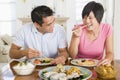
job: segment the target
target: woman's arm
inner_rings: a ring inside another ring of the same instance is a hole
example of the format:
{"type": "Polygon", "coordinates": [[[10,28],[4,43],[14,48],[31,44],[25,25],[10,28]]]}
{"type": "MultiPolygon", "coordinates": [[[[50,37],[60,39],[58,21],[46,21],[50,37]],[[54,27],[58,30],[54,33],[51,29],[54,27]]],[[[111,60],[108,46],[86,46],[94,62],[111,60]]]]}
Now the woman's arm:
{"type": "Polygon", "coordinates": [[[69,49],[69,53],[72,58],[75,58],[78,53],[78,47],[80,39],[80,37],[75,37],[77,36],[72,35],[71,41],[69,49]]]}
{"type": "Polygon", "coordinates": [[[80,38],[82,31],[82,29],[86,27],[86,25],[77,25],[79,26],[75,26],[77,27],[73,29],[73,31],[70,45],[69,49],[69,53],[72,58],[75,58],[78,53],[78,47],[80,42],[80,38]]]}
{"type": "Polygon", "coordinates": [[[113,38],[113,34],[112,34],[108,37],[107,38],[105,42],[105,47],[106,51],[105,54],[106,52],[105,57],[104,59],[100,61],[99,65],[102,65],[109,64],[113,61],[114,57],[114,45],[113,38]]]}
{"type": "Polygon", "coordinates": [[[111,62],[114,58],[114,44],[113,40],[114,42],[113,38],[113,34],[111,34],[106,40],[105,46],[106,50],[106,54],[105,59],[109,59],[111,62]]]}

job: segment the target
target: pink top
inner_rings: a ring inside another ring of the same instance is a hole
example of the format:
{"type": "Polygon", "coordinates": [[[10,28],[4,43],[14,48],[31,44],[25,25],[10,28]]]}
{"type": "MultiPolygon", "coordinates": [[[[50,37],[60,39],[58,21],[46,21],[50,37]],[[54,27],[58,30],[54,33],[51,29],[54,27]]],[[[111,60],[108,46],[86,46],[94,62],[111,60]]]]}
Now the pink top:
{"type": "Polygon", "coordinates": [[[86,35],[86,29],[83,29],[80,39],[80,43],[78,49],[78,53],[76,57],[77,58],[89,58],[98,59],[102,59],[104,51],[105,45],[105,41],[107,38],[107,37],[111,35],[113,31],[111,26],[108,24],[100,24],[100,31],[98,36],[96,40],[93,40],[93,41],[89,39],[86,35]]]}

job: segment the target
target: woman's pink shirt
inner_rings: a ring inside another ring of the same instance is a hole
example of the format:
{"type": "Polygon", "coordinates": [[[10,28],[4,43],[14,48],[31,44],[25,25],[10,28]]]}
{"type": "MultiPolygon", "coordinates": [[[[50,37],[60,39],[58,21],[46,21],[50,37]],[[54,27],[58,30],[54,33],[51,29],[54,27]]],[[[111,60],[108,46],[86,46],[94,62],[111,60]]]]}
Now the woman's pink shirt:
{"type": "Polygon", "coordinates": [[[104,52],[105,46],[105,42],[107,38],[108,37],[113,33],[113,29],[112,28],[109,24],[105,24],[101,23],[100,25],[100,29],[99,34],[97,38],[98,39],[92,40],[91,40],[87,37],[86,33],[86,29],[83,29],[80,39],[80,43],[78,49],[78,53],[76,57],[77,58],[89,58],[98,59],[102,59],[104,52]]]}

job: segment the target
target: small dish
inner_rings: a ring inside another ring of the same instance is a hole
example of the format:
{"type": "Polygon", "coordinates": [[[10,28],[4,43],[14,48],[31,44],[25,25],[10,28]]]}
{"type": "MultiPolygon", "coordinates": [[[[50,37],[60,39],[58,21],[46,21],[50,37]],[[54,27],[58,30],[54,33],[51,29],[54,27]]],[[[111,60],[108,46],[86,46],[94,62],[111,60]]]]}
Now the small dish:
{"type": "Polygon", "coordinates": [[[82,58],[78,58],[80,59],[75,59],[71,60],[71,64],[79,66],[88,67],[93,67],[97,65],[98,61],[99,60],[94,59],[82,58]]]}
{"type": "Polygon", "coordinates": [[[52,65],[51,62],[53,59],[54,58],[42,58],[38,57],[40,58],[34,58],[30,60],[32,64],[39,66],[43,66],[52,65]]]}

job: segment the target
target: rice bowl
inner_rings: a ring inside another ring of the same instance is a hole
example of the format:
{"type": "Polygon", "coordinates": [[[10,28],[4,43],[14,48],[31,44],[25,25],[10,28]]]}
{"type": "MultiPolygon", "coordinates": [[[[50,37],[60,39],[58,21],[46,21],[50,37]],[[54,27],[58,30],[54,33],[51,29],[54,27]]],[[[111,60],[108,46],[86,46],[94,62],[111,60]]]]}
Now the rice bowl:
{"type": "Polygon", "coordinates": [[[18,74],[16,75],[29,75],[34,71],[35,67],[33,64],[28,62],[26,65],[24,62],[20,63],[22,62],[18,63],[17,65],[13,66],[14,71],[18,74]],[[21,66],[21,64],[22,64],[22,65],[21,66]]]}

